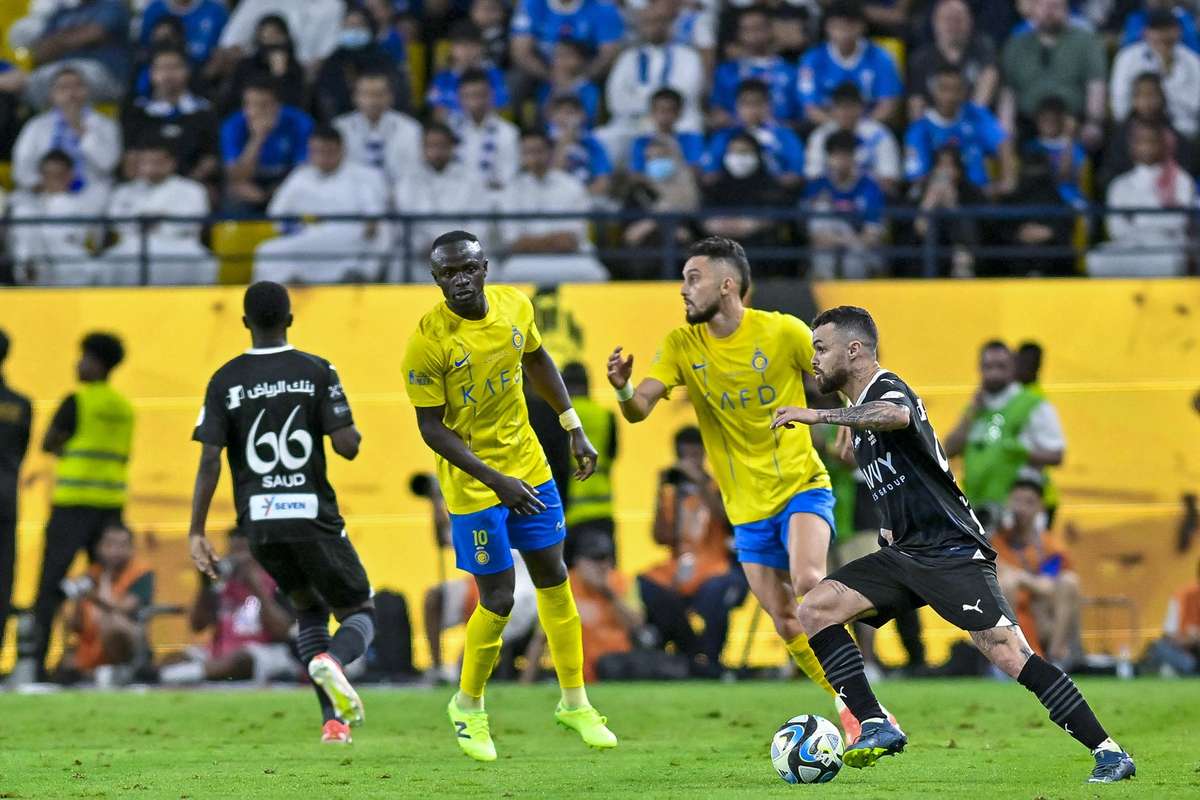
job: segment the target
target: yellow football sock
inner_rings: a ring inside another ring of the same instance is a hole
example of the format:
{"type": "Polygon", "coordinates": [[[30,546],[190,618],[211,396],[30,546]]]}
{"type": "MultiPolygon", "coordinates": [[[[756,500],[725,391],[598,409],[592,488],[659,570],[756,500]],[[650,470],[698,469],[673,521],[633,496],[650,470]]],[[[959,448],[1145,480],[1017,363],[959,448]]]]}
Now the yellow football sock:
{"type": "MultiPolygon", "coordinates": [[[[487,609],[481,604],[477,604],[466,625],[466,637],[460,681],[460,697],[471,706],[470,698],[482,699],[486,683],[498,660],[502,644],[501,635],[509,620],[509,616],[501,616],[487,609]]],[[[459,702],[460,707],[471,710],[459,702]]],[[[477,707],[482,708],[481,701],[477,707]]]]}
{"type": "Polygon", "coordinates": [[[583,654],[581,622],[568,580],[559,585],[536,590],[539,620],[546,634],[547,641],[563,696],[564,704],[568,707],[580,707],[588,704],[583,677],[583,654]]]}
{"type": "Polygon", "coordinates": [[[804,634],[800,634],[791,640],[785,642],[785,646],[796,664],[805,674],[811,680],[832,696],[836,696],[836,692],[828,682],[818,659],[808,643],[808,637],[804,634]]]}

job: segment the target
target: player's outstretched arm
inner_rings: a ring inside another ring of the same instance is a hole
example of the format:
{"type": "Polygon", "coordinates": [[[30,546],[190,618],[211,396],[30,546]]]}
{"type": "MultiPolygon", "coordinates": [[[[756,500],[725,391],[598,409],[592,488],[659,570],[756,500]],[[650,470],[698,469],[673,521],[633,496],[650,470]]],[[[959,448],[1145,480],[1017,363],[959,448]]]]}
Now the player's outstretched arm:
{"type": "Polygon", "coordinates": [[[536,490],[524,481],[504,475],[481,460],[458,435],[444,424],[445,406],[425,407],[416,407],[418,428],[424,442],[434,451],[450,463],[478,480],[494,492],[502,504],[520,514],[538,514],[546,508],[543,502],[538,499],[536,490]]]}
{"type": "Polygon", "coordinates": [[[214,580],[218,577],[215,570],[216,556],[205,534],[207,517],[219,479],[221,470],[221,447],[210,444],[203,444],[194,486],[191,520],[189,530],[189,548],[192,559],[198,570],[214,580]]]}
{"type": "Polygon", "coordinates": [[[540,397],[549,404],[569,433],[572,453],[577,467],[575,474],[576,479],[585,480],[594,473],[599,455],[588,439],[576,413],[563,417],[572,407],[569,394],[553,359],[543,346],[525,353],[522,358],[522,367],[526,378],[540,397]]]}
{"type": "Polygon", "coordinates": [[[785,406],[778,408],[771,426],[773,430],[780,427],[791,428],[796,424],[814,425],[822,423],[840,425],[856,430],[890,431],[907,428],[910,423],[911,417],[909,409],[905,406],[881,400],[839,409],[813,409],[801,407],[785,406]]]}
{"type": "Polygon", "coordinates": [[[647,418],[658,401],[666,396],[667,390],[664,384],[653,378],[644,379],[635,389],[631,389],[633,362],[634,358],[631,353],[628,357],[622,356],[622,347],[618,346],[609,357],[607,365],[607,376],[610,383],[617,392],[622,414],[628,422],[637,423],[647,418]]]}

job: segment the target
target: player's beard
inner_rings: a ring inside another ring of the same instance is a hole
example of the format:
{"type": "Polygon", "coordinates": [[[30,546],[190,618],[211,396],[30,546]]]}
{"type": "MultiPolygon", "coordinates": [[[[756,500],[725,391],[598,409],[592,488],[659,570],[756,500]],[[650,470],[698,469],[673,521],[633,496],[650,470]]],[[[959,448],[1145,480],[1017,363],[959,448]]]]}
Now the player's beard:
{"type": "Polygon", "coordinates": [[[847,366],[833,371],[822,371],[820,375],[816,377],[817,385],[822,394],[831,394],[840,390],[847,384],[849,377],[849,370],[847,366]]]}
{"type": "Polygon", "coordinates": [[[720,308],[719,300],[714,300],[709,306],[704,308],[694,307],[690,310],[686,312],[686,319],[688,323],[694,325],[707,323],[713,319],[718,312],[720,308]]]}

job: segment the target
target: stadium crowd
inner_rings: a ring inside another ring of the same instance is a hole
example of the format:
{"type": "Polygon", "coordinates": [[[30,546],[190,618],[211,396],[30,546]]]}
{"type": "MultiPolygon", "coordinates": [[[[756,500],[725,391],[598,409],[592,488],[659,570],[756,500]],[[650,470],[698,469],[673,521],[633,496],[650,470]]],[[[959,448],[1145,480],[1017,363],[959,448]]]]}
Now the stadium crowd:
{"type": "Polygon", "coordinates": [[[485,233],[503,280],[580,281],[661,276],[663,252],[703,234],[729,235],[766,252],[807,242],[812,258],[756,258],[761,273],[822,278],[921,274],[920,243],[938,245],[937,271],[953,276],[1075,273],[1082,249],[1089,274],[1173,275],[1190,270],[1200,114],[1200,40],[1192,0],[625,0],[239,0],[34,0],[5,33],[15,63],[0,62],[0,159],[11,159],[6,274],[15,283],[127,284],[147,276],[152,283],[212,282],[218,278],[206,218],[281,217],[276,234],[256,245],[254,277],[307,282],[395,279],[422,258],[437,232],[466,225],[485,233]],[[441,221],[399,225],[388,214],[445,214],[441,221]],[[587,213],[627,211],[622,223],[588,225],[587,213]],[[1105,209],[1102,226],[1085,222],[1089,203],[1105,209]],[[1003,214],[971,215],[972,208],[1010,206],[1003,214]],[[517,215],[495,225],[478,219],[496,212],[517,215]]]}

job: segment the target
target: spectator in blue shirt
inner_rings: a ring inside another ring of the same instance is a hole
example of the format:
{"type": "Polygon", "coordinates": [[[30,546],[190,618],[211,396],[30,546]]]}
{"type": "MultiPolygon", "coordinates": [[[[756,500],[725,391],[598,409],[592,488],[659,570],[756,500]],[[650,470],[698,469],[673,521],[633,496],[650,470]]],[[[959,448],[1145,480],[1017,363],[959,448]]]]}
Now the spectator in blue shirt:
{"type": "Polygon", "coordinates": [[[89,87],[92,99],[97,102],[115,102],[122,98],[130,77],[131,51],[128,41],[130,17],[124,0],[81,0],[74,4],[61,3],[45,23],[41,36],[32,43],[30,50],[34,62],[39,67],[31,74],[27,92],[28,99],[39,109],[48,105],[50,86],[59,64],[68,62],[83,75],[89,87]]]}
{"type": "Polygon", "coordinates": [[[1016,161],[1010,137],[993,114],[986,109],[966,102],[967,85],[962,73],[952,67],[943,67],[934,74],[930,87],[932,106],[922,117],[910,124],[905,136],[905,178],[911,182],[919,181],[932,169],[936,153],[947,146],[953,146],[960,154],[967,179],[973,184],[997,196],[1011,193],[1016,184],[1016,161]],[[1001,179],[995,186],[991,184],[988,169],[988,158],[999,158],[1001,179]]]}
{"type": "Polygon", "coordinates": [[[445,121],[449,114],[459,110],[458,89],[461,76],[469,70],[480,70],[486,73],[491,86],[494,106],[499,109],[506,109],[509,104],[507,85],[503,71],[486,59],[483,39],[478,27],[469,20],[460,20],[452,26],[449,33],[449,63],[447,68],[435,74],[428,89],[426,100],[434,115],[440,121],[445,121]]]}
{"type": "Polygon", "coordinates": [[[841,278],[864,279],[879,272],[882,264],[877,251],[884,234],[882,211],[885,204],[884,195],[879,186],[859,169],[857,159],[858,139],[852,131],[838,130],[825,140],[825,173],[806,187],[804,206],[812,211],[837,213],[837,217],[824,216],[812,217],[807,226],[810,242],[815,251],[811,260],[811,278],[830,279],[841,273],[841,278]]]}
{"type": "Polygon", "coordinates": [[[1037,137],[1029,142],[1024,151],[1028,156],[1045,158],[1055,178],[1059,194],[1063,201],[1077,207],[1087,206],[1079,181],[1087,159],[1085,148],[1068,131],[1068,110],[1064,99],[1056,95],[1049,95],[1039,103],[1035,116],[1037,137]]]}
{"type": "Polygon", "coordinates": [[[181,21],[185,36],[185,50],[193,67],[202,67],[208,60],[210,55],[216,48],[221,33],[228,18],[228,13],[224,5],[214,0],[152,0],[143,13],[141,27],[140,44],[145,48],[150,42],[150,34],[157,21],[166,16],[173,16],[181,21]]]}
{"type": "Polygon", "coordinates": [[[607,0],[520,0],[512,19],[510,29],[512,62],[529,79],[545,83],[552,79],[550,64],[556,43],[564,38],[584,42],[593,52],[586,71],[591,79],[600,79],[611,66],[619,52],[624,26],[616,4],[607,0]]]}
{"type": "Polygon", "coordinates": [[[256,78],[247,83],[243,91],[242,109],[231,116],[223,123],[220,135],[220,145],[226,180],[226,212],[233,214],[260,213],[265,210],[273,192],[295,166],[306,161],[308,140],[313,128],[313,120],[299,109],[281,104],[277,87],[270,78],[256,78]]]}
{"type": "Polygon", "coordinates": [[[818,126],[828,120],[828,108],[832,91],[847,81],[857,85],[874,118],[885,124],[895,116],[902,98],[903,87],[895,62],[887,52],[864,37],[865,25],[861,5],[851,0],[838,0],[828,10],[824,24],[827,42],[810,49],[802,58],[799,73],[799,102],[807,119],[818,126]]]}
{"type": "Polygon", "coordinates": [[[742,83],[737,92],[737,124],[714,135],[704,160],[704,171],[710,179],[719,172],[728,144],[734,136],[745,133],[753,137],[760,145],[767,171],[774,175],[785,189],[796,189],[802,183],[804,167],[803,144],[791,128],[780,124],[771,117],[770,92],[766,84],[759,80],[751,79],[742,83]]]}
{"type": "Polygon", "coordinates": [[[770,16],[762,8],[750,8],[741,12],[738,18],[736,42],[739,57],[720,64],[713,77],[713,87],[710,102],[710,127],[715,128],[727,127],[734,122],[739,88],[746,80],[754,79],[768,87],[771,113],[777,121],[791,121],[798,116],[794,101],[796,76],[795,69],[781,56],[774,52],[770,16]]]}
{"type": "Polygon", "coordinates": [[[576,96],[564,95],[552,99],[546,111],[549,136],[553,145],[553,167],[573,175],[585,184],[593,196],[602,197],[608,194],[613,168],[609,156],[601,143],[587,131],[585,107],[576,96]]]}
{"type": "Polygon", "coordinates": [[[594,126],[598,117],[601,93],[600,88],[586,77],[588,54],[587,46],[575,40],[563,39],[556,44],[551,69],[551,80],[539,87],[536,97],[540,116],[546,117],[549,102],[554,98],[565,95],[573,96],[579,99],[586,113],[586,121],[588,128],[594,126]]]}
{"type": "Polygon", "coordinates": [[[646,170],[646,149],[651,141],[662,138],[671,138],[675,140],[684,161],[689,166],[695,168],[699,167],[704,155],[705,145],[704,136],[695,132],[678,132],[676,127],[682,116],[684,101],[682,95],[668,86],[659,89],[651,96],[650,115],[655,131],[637,137],[632,143],[628,163],[629,170],[636,174],[644,174],[646,170]]]}
{"type": "Polygon", "coordinates": [[[1200,53],[1200,34],[1193,14],[1175,0],[1145,0],[1143,9],[1133,11],[1126,16],[1121,43],[1122,47],[1142,40],[1146,29],[1149,13],[1156,10],[1169,10],[1179,22],[1181,35],[1180,42],[1191,50],[1200,53]]]}

